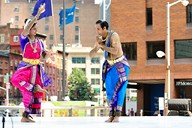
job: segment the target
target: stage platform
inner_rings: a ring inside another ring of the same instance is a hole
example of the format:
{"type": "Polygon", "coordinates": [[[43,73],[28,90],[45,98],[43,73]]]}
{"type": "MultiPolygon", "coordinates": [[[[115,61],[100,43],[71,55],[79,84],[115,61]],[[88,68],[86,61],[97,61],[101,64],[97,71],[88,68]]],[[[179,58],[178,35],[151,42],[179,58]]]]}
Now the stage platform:
{"type": "MultiPolygon", "coordinates": [[[[20,121],[21,117],[6,117],[5,119],[5,123],[4,128],[192,128],[192,117],[172,116],[152,116],[148,117],[142,116],[144,117],[135,116],[137,117],[120,117],[120,122],[118,123],[107,123],[103,122],[109,117],[49,117],[34,117],[35,123],[21,123],[20,121]]],[[[1,117],[0,128],[3,128],[2,121],[2,117],[1,117]]]]}

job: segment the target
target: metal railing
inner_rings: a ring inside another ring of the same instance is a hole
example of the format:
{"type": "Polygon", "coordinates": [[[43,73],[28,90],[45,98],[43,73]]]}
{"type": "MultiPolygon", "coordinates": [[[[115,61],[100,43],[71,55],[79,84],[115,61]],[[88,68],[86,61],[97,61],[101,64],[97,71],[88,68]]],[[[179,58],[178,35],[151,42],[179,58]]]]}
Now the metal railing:
{"type": "MultiPolygon", "coordinates": [[[[46,117],[62,117],[69,116],[67,117],[80,116],[108,116],[109,112],[109,108],[108,107],[100,106],[86,106],[82,107],[76,106],[69,107],[65,106],[56,106],[54,107],[42,107],[41,110],[41,115],[37,115],[37,116],[46,117]]],[[[24,107],[22,106],[0,106],[0,111],[9,113],[9,115],[13,116],[21,116],[23,111],[24,111],[24,107]],[[17,111],[19,113],[16,115],[14,114],[13,111],[17,111]]],[[[8,114],[7,115],[8,117],[8,114]]]]}

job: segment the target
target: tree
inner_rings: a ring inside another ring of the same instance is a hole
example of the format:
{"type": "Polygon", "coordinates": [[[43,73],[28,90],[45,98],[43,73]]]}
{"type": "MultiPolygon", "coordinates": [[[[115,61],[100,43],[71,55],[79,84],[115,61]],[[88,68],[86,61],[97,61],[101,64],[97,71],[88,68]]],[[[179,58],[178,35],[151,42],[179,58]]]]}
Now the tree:
{"type": "Polygon", "coordinates": [[[90,84],[88,83],[85,73],[82,69],[74,68],[68,79],[68,86],[69,92],[69,96],[71,100],[76,100],[80,101],[89,100],[93,100],[94,93],[92,89],[90,84]]]}

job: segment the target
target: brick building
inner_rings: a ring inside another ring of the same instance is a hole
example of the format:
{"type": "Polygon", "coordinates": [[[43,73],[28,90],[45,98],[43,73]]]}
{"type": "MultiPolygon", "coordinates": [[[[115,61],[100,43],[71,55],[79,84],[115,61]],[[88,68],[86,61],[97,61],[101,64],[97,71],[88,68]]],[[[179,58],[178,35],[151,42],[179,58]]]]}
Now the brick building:
{"type": "MultiPolygon", "coordinates": [[[[1,87],[6,88],[4,79],[4,75],[9,74],[9,78],[15,70],[18,64],[21,59],[19,41],[18,37],[21,30],[17,28],[10,28],[10,23],[5,24],[7,25],[0,25],[0,54],[1,52],[0,59],[0,75],[2,76],[0,79],[0,83],[1,87]],[[12,50],[9,49],[13,48],[12,49],[12,50]]],[[[16,94],[17,94],[17,90],[13,87],[13,89],[11,85],[10,92],[10,99],[11,101],[16,94]]],[[[6,93],[2,90],[1,89],[2,94],[1,92],[0,104],[3,104],[4,102],[5,97],[6,93]]],[[[19,96],[18,94],[17,96],[19,96]]]]}
{"type": "MultiPolygon", "coordinates": [[[[137,115],[139,115],[140,110],[143,109],[144,111],[144,115],[153,115],[154,111],[158,110],[158,97],[167,97],[167,92],[166,59],[165,57],[161,58],[161,59],[157,57],[156,52],[159,50],[166,52],[166,6],[167,2],[173,3],[177,0],[159,0],[161,1],[153,0],[112,0],[111,2],[110,11],[111,9],[110,24],[111,28],[119,33],[123,47],[123,49],[128,59],[131,66],[131,70],[129,78],[129,81],[132,82],[138,83],[137,88],[137,115]]],[[[192,0],[189,0],[189,5],[186,7],[179,3],[175,5],[170,8],[170,26],[171,24],[170,35],[170,46],[171,60],[170,67],[171,75],[170,98],[188,98],[192,99],[192,83],[191,85],[192,77],[191,73],[192,71],[192,26],[191,28],[192,20],[192,0]]]]}

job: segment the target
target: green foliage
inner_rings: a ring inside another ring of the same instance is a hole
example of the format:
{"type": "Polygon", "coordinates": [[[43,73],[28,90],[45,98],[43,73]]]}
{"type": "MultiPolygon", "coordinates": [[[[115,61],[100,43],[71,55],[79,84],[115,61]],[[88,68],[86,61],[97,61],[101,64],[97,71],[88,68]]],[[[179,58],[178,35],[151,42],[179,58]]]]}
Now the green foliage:
{"type": "Polygon", "coordinates": [[[69,94],[70,100],[85,101],[83,100],[92,100],[94,95],[94,91],[92,94],[91,91],[91,86],[88,82],[86,77],[85,72],[80,69],[76,68],[74,68],[71,74],[68,79],[68,84],[69,94]]]}

